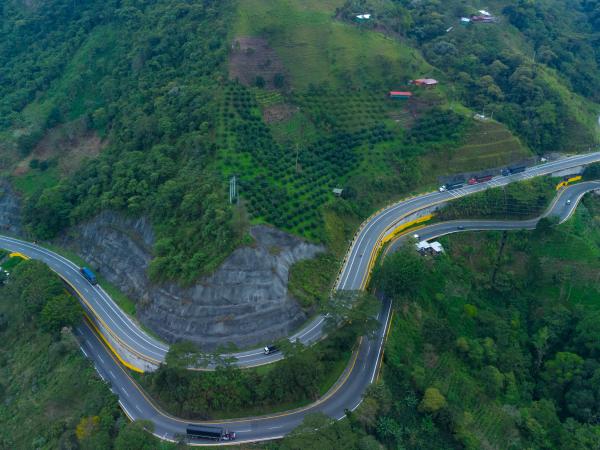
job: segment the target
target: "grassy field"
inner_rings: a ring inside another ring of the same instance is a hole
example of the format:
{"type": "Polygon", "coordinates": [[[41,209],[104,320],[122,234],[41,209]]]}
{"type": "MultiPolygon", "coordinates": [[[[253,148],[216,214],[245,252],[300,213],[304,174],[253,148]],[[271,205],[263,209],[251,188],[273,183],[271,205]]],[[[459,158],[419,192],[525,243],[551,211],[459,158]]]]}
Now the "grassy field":
{"type": "Polygon", "coordinates": [[[366,32],[347,24],[331,20],[335,13],[335,8],[344,4],[341,0],[317,1],[313,0],[298,2],[287,0],[278,0],[267,2],[259,0],[245,0],[240,2],[237,22],[233,30],[237,36],[259,35],[266,36],[291,74],[291,83],[294,88],[305,89],[311,84],[329,83],[332,87],[344,86],[344,80],[351,78],[364,81],[370,81],[385,78],[391,75],[390,81],[397,83],[405,83],[409,78],[431,69],[415,51],[379,33],[366,32]]]}
{"type": "Polygon", "coordinates": [[[481,122],[473,120],[472,125],[461,144],[458,148],[442,152],[431,153],[423,158],[423,166],[426,172],[436,176],[501,167],[532,156],[531,152],[503,125],[497,122],[481,122]]]}

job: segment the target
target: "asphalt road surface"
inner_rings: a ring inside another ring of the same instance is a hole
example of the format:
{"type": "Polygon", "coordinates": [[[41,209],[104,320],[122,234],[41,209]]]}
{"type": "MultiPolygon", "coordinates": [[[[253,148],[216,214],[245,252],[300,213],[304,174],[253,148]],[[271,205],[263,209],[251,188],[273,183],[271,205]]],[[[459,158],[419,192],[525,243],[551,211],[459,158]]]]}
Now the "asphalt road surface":
{"type": "MultiPolygon", "coordinates": [[[[441,192],[432,192],[397,203],[380,211],[369,219],[356,235],[342,269],[336,289],[341,290],[359,290],[363,288],[368,276],[370,255],[383,235],[399,221],[418,210],[492,187],[500,186],[521,180],[595,162],[600,161],[600,152],[574,156],[531,167],[524,172],[508,176],[498,176],[488,182],[472,185],[468,185],[456,190],[441,192]]],[[[163,361],[168,350],[168,345],[152,337],[145,332],[120,309],[101,287],[92,285],[80,274],[78,266],[54,252],[34,244],[6,236],[0,236],[0,246],[10,251],[16,251],[35,259],[43,261],[73,287],[78,293],[83,303],[96,319],[111,331],[112,336],[126,349],[140,358],[154,364],[158,364],[163,361]]],[[[263,349],[253,349],[224,356],[235,358],[235,364],[245,368],[273,362],[282,358],[281,353],[264,354],[263,349]]],[[[297,340],[306,345],[314,342],[323,337],[324,316],[317,316],[303,327],[299,332],[291,336],[290,340],[297,340]]]]}
{"type": "MultiPolygon", "coordinates": [[[[200,422],[206,425],[220,426],[237,433],[237,443],[250,442],[281,438],[299,425],[307,414],[320,412],[338,420],[344,419],[347,409],[352,411],[360,405],[365,389],[377,378],[384,343],[391,316],[391,302],[384,300],[378,317],[379,329],[372,339],[362,339],[346,371],[334,387],[321,399],[309,406],[290,411],[258,417],[208,422],[200,422]]],[[[188,423],[200,423],[175,418],[161,411],[145,396],[112,354],[106,348],[90,327],[84,324],[77,331],[83,353],[94,362],[97,371],[119,397],[120,405],[131,420],[150,420],[154,425],[154,434],[161,439],[176,441],[185,434],[185,428],[188,423]]],[[[539,218],[525,221],[454,221],[435,224],[418,230],[424,240],[451,233],[475,230],[510,230],[534,228],[539,218]]],[[[584,182],[569,187],[560,192],[549,209],[544,215],[556,216],[561,223],[571,216],[580,200],[587,192],[600,189],[600,182],[584,182]]],[[[190,445],[219,445],[214,442],[198,440],[191,440],[190,445]]]]}
{"type": "MultiPolygon", "coordinates": [[[[343,419],[346,410],[354,410],[360,403],[365,390],[376,378],[379,367],[381,354],[392,311],[390,302],[384,301],[378,317],[379,328],[374,338],[363,338],[346,371],[329,393],[312,405],[296,410],[266,416],[214,422],[210,423],[236,432],[239,442],[250,442],[279,438],[294,429],[308,413],[322,412],[336,419],[343,419]]],[[[466,187],[458,191],[430,193],[392,206],[375,215],[359,233],[352,246],[350,256],[344,266],[338,289],[360,289],[368,267],[360,256],[361,251],[370,254],[371,249],[376,246],[381,235],[403,217],[427,206],[491,187],[599,160],[600,152],[558,161],[533,168],[521,174],[498,178],[486,183],[466,187]]],[[[162,439],[175,440],[185,432],[186,421],[165,414],[144,395],[122,366],[86,323],[76,329],[83,353],[92,360],[99,374],[119,397],[121,406],[131,420],[145,419],[154,423],[154,434],[162,439]]],[[[41,247],[8,237],[0,237],[0,246],[45,262],[84,296],[86,305],[102,316],[106,323],[124,339],[130,339],[135,348],[157,358],[164,358],[167,346],[148,336],[123,313],[99,287],[92,286],[80,275],[78,267],[64,258],[41,247]]],[[[450,233],[478,229],[505,229],[534,228],[536,220],[515,222],[499,221],[456,221],[432,225],[419,230],[422,240],[450,233]]],[[[570,217],[580,199],[586,192],[600,188],[600,182],[585,182],[568,187],[560,192],[546,215],[557,215],[562,222],[570,217]]],[[[322,333],[323,318],[316,318],[297,336],[303,339],[314,339],[322,333]]],[[[241,356],[249,363],[262,353],[258,350],[246,352],[241,356]]],[[[206,441],[197,440],[191,444],[206,445],[206,441]]],[[[266,355],[265,361],[274,356],[281,358],[280,354],[266,355]]]]}
{"type": "MultiPolygon", "coordinates": [[[[437,223],[420,228],[416,233],[419,241],[428,241],[437,238],[441,236],[464,231],[523,230],[530,230],[535,229],[537,224],[541,217],[556,217],[560,223],[566,221],[574,212],[580,200],[586,193],[596,190],[600,190],[600,181],[589,181],[572,185],[560,191],[555,199],[546,212],[540,217],[532,219],[519,221],[499,220],[459,220],[437,223]]],[[[414,237],[413,233],[408,233],[394,241],[387,253],[395,251],[408,239],[414,237]]]]}

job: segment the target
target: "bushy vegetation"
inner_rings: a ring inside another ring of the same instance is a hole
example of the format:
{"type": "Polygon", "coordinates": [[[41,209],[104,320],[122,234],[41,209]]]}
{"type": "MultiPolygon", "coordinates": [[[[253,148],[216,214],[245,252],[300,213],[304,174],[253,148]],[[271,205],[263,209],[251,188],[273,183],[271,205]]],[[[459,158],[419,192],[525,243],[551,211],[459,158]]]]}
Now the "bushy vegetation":
{"type": "MultiPolygon", "coordinates": [[[[54,449],[58,448],[91,449],[171,448],[158,442],[138,424],[130,424],[121,412],[116,398],[96,373],[92,365],[81,354],[73,327],[81,323],[81,308],[77,300],[68,294],[63,283],[42,263],[11,258],[19,263],[10,268],[10,274],[4,285],[0,286],[0,431],[0,447],[8,449],[54,449]]],[[[11,265],[3,261],[3,269],[11,265]]]]}
{"type": "Polygon", "coordinates": [[[477,111],[483,111],[506,124],[533,149],[540,153],[561,148],[586,149],[599,141],[595,121],[597,109],[587,107],[586,101],[568,94],[568,90],[574,90],[590,100],[598,101],[597,94],[600,78],[597,37],[593,34],[597,25],[597,2],[577,1],[566,6],[563,2],[552,0],[533,2],[521,1],[511,3],[501,10],[490,10],[499,19],[494,23],[472,23],[467,26],[459,24],[460,17],[478,14],[478,4],[458,1],[442,2],[431,0],[417,2],[399,1],[348,0],[338,13],[347,20],[353,20],[356,10],[370,10],[374,15],[374,19],[360,26],[379,27],[391,35],[410,39],[423,53],[429,63],[443,70],[449,82],[453,83],[458,99],[477,111]]]}
{"type": "Polygon", "coordinates": [[[530,180],[513,183],[506,186],[490,189],[454,200],[439,211],[437,216],[438,220],[449,220],[471,218],[476,219],[480,218],[489,219],[510,219],[519,220],[535,218],[544,213],[556,195],[556,185],[562,180],[558,178],[547,177],[534,178],[530,180]]]}
{"type": "Polygon", "coordinates": [[[139,376],[140,383],[164,409],[180,417],[199,419],[240,417],[264,414],[271,411],[287,410],[313,401],[324,394],[337,380],[346,366],[358,337],[373,330],[376,325],[372,317],[377,308],[377,302],[367,295],[356,301],[355,307],[351,308],[347,297],[335,297],[327,309],[330,314],[329,325],[331,332],[328,339],[306,349],[302,344],[283,340],[277,344],[285,356],[283,360],[266,367],[242,370],[217,355],[200,354],[192,344],[184,342],[171,346],[166,361],[157,371],[139,376]],[[190,371],[186,367],[210,362],[217,365],[216,371],[190,371]],[[336,328],[338,323],[347,323],[340,328],[336,328]]]}
{"type": "Polygon", "coordinates": [[[382,380],[369,389],[360,407],[343,421],[335,421],[320,415],[308,416],[300,427],[280,442],[265,445],[269,449],[335,449],[338,443],[349,449],[479,449],[484,448],[593,450],[600,444],[598,375],[600,371],[598,348],[598,323],[600,290],[596,268],[600,245],[600,200],[588,196],[570,221],[559,226],[554,225],[530,232],[498,232],[470,233],[442,238],[447,254],[435,258],[421,257],[412,248],[406,247],[388,257],[375,273],[371,284],[395,301],[395,312],[385,350],[382,380]]]}
{"type": "Polygon", "coordinates": [[[199,3],[162,1],[126,6],[118,2],[94,1],[75,6],[67,0],[52,0],[32,3],[10,2],[5,5],[0,52],[5,73],[0,88],[2,103],[0,110],[2,128],[20,129],[16,143],[22,154],[30,152],[47,129],[72,120],[83,121],[86,127],[106,136],[110,143],[97,159],[85,163],[76,173],[52,186],[39,186],[29,191],[25,216],[30,231],[38,238],[51,238],[64,227],[90,217],[104,208],[151,216],[156,232],[156,255],[149,273],[155,279],[178,278],[188,282],[213,269],[237,244],[244,233],[236,233],[226,195],[226,181],[216,169],[214,135],[217,99],[221,97],[219,77],[225,58],[227,21],[232,9],[224,2],[199,3]]]}

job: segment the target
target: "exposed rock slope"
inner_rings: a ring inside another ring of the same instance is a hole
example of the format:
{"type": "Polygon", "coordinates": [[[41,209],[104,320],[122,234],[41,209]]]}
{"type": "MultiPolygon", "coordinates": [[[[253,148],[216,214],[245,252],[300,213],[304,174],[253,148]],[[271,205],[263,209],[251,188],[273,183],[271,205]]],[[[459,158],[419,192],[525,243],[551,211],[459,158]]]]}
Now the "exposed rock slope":
{"type": "Polygon", "coordinates": [[[149,222],[143,219],[133,220],[112,212],[104,212],[92,220],[76,227],[60,239],[60,244],[73,249],[101,274],[137,302],[137,313],[140,320],[169,342],[185,339],[193,341],[206,350],[211,350],[222,344],[233,343],[239,347],[246,347],[263,342],[269,342],[289,333],[305,319],[303,312],[287,290],[289,267],[296,261],[314,257],[322,248],[267,226],[253,226],[251,233],[256,242],[254,246],[239,248],[232,253],[215,273],[200,280],[198,284],[185,288],[172,283],[161,285],[150,284],[145,272],[151,259],[151,250],[154,238],[149,222]]]}
{"type": "Polygon", "coordinates": [[[4,179],[0,179],[0,231],[3,233],[18,235],[22,233],[21,220],[21,207],[20,200],[8,181],[4,179]]]}

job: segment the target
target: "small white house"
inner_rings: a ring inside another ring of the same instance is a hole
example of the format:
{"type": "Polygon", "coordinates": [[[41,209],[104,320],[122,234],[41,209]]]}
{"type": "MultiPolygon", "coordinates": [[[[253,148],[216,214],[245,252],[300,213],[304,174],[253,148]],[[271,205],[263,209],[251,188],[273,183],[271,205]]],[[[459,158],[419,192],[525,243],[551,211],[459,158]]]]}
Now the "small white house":
{"type": "Polygon", "coordinates": [[[430,243],[426,241],[421,241],[416,244],[416,248],[419,253],[423,255],[428,254],[434,255],[444,253],[443,245],[437,241],[435,241],[430,243]]]}

